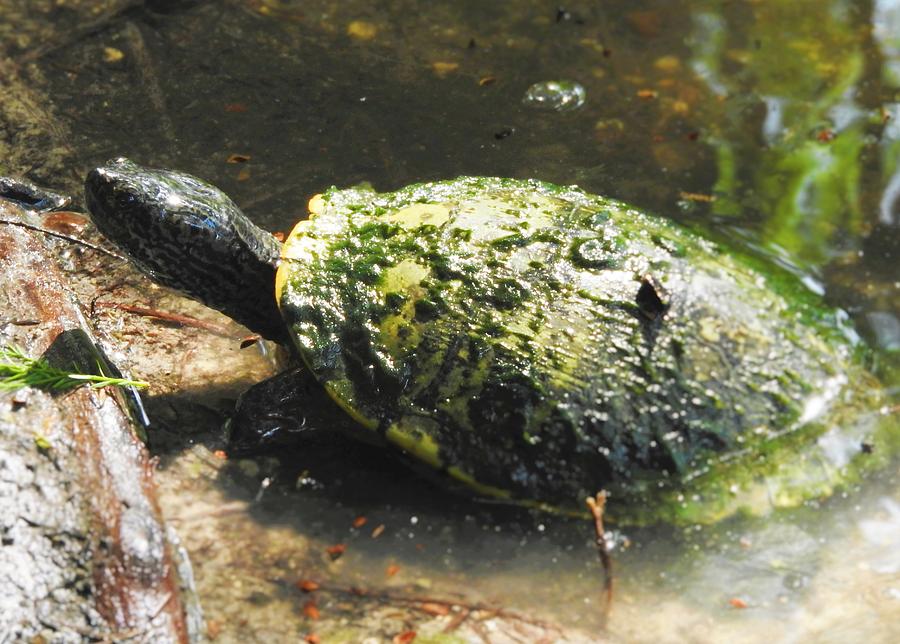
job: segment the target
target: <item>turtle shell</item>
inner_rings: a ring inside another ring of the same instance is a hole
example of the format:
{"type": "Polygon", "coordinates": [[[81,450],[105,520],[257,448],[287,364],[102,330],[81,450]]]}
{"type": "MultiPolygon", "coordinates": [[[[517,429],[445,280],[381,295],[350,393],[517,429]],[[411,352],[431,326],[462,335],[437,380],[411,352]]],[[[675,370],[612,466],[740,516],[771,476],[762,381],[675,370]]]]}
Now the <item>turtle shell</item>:
{"type": "Polygon", "coordinates": [[[297,225],[285,243],[276,286],[281,311],[303,360],[336,401],[366,428],[413,457],[488,495],[558,507],[575,507],[585,495],[606,488],[631,520],[710,520],[737,510],[790,504],[822,494],[868,467],[858,446],[885,439],[878,422],[845,422],[862,408],[876,409],[881,391],[853,357],[854,349],[837,317],[787,273],[762,274],[753,260],[619,202],[540,182],[462,177],[381,194],[366,189],[332,190],[310,201],[311,216],[297,225]]]}

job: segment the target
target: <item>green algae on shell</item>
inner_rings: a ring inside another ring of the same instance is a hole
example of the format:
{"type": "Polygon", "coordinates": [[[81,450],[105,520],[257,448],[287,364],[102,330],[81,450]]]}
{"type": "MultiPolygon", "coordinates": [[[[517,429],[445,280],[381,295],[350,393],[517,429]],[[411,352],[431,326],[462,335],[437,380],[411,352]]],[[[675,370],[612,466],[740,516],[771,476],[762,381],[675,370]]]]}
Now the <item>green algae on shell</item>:
{"type": "Polygon", "coordinates": [[[365,427],[407,453],[483,493],[527,504],[576,509],[585,495],[604,489],[611,492],[610,515],[623,521],[711,521],[739,511],[758,512],[824,495],[886,461],[897,449],[897,416],[881,414],[883,392],[864,369],[835,314],[788,275],[764,274],[741,257],[705,239],[615,201],[540,182],[463,177],[382,194],[363,189],[331,190],[311,203],[312,218],[297,225],[286,243],[275,289],[289,332],[308,366],[335,400],[365,427]]]}

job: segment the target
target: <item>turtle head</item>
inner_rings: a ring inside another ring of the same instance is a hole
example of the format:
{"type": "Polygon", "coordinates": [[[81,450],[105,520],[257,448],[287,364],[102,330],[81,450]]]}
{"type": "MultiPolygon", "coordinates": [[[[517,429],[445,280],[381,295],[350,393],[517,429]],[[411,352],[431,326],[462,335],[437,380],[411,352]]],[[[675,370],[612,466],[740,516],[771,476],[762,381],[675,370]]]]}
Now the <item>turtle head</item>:
{"type": "Polygon", "coordinates": [[[86,203],[97,228],[155,282],[175,289],[214,308],[269,339],[284,341],[286,331],[276,304],[274,292],[275,274],[280,254],[280,244],[273,236],[254,225],[222,191],[198,178],[184,173],[146,168],[124,158],[117,158],[89,172],[85,182],[86,203]]]}

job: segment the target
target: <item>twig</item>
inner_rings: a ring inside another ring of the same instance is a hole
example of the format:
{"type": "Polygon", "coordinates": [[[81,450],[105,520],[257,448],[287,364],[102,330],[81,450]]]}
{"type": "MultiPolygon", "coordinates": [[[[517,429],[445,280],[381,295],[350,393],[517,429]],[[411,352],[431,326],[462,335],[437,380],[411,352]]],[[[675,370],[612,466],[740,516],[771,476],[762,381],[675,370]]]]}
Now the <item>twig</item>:
{"type": "Polygon", "coordinates": [[[149,617],[148,622],[151,622],[159,616],[168,605],[175,597],[174,593],[170,592],[167,592],[163,600],[160,604],[149,617]]]}
{"type": "Polygon", "coordinates": [[[593,497],[587,497],[586,502],[594,520],[597,551],[604,571],[604,588],[605,600],[602,614],[604,626],[608,619],[613,599],[613,573],[612,559],[607,544],[603,519],[607,495],[606,491],[600,491],[593,497]]]}
{"type": "Polygon", "coordinates": [[[472,628],[480,638],[484,644],[491,644],[491,640],[489,634],[484,627],[480,622],[477,621],[472,623],[472,628]]]}
{"type": "Polygon", "coordinates": [[[524,623],[546,630],[560,632],[559,627],[545,621],[515,612],[480,602],[470,602],[463,599],[447,599],[424,596],[409,596],[379,589],[366,589],[355,586],[348,587],[315,582],[317,587],[312,592],[323,592],[349,595],[402,605],[429,615],[435,614],[427,607],[437,605],[444,606],[449,610],[455,609],[460,610],[465,614],[462,618],[455,617],[445,629],[459,627],[473,612],[484,612],[489,613],[490,617],[499,617],[524,623]]]}
{"type": "Polygon", "coordinates": [[[174,523],[188,523],[237,514],[247,513],[249,504],[243,501],[235,501],[214,509],[204,509],[199,511],[189,512],[179,515],[174,515],[167,518],[168,521],[174,523]]]}
{"type": "Polygon", "coordinates": [[[93,315],[95,308],[111,308],[141,316],[154,318],[184,326],[199,328],[223,337],[231,337],[235,335],[222,325],[192,317],[145,307],[112,302],[95,301],[90,308],[93,315]]]}
{"type": "Polygon", "coordinates": [[[0,224],[19,227],[48,236],[60,239],[86,247],[126,263],[128,259],[120,255],[84,240],[23,222],[5,219],[0,219],[0,224]]]}
{"type": "Polygon", "coordinates": [[[460,607],[460,610],[456,613],[452,619],[445,627],[442,632],[446,633],[450,633],[458,629],[469,616],[471,612],[468,608],[460,607]]]}

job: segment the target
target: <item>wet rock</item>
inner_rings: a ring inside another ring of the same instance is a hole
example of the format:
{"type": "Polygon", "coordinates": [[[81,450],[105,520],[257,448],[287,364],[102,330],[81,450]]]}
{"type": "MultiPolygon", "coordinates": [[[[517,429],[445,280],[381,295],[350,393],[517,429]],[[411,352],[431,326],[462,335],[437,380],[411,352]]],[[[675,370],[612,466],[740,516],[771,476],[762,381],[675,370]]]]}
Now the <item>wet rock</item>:
{"type": "MultiPolygon", "coordinates": [[[[117,640],[132,632],[150,641],[181,642],[197,639],[200,607],[181,598],[190,595],[189,567],[167,533],[158,509],[150,462],[129,415],[129,401],[118,391],[83,388],[59,395],[35,389],[22,396],[20,392],[0,392],[0,585],[0,632],[11,641],[60,641],[117,640]]],[[[62,352],[78,363],[79,350],[100,357],[76,301],[65,287],[46,243],[25,227],[3,224],[0,228],[0,342],[20,346],[27,354],[60,357],[62,352]]],[[[8,202],[0,201],[0,220],[34,224],[33,218],[8,202]]],[[[91,371],[91,362],[77,368],[91,371]]]]}

